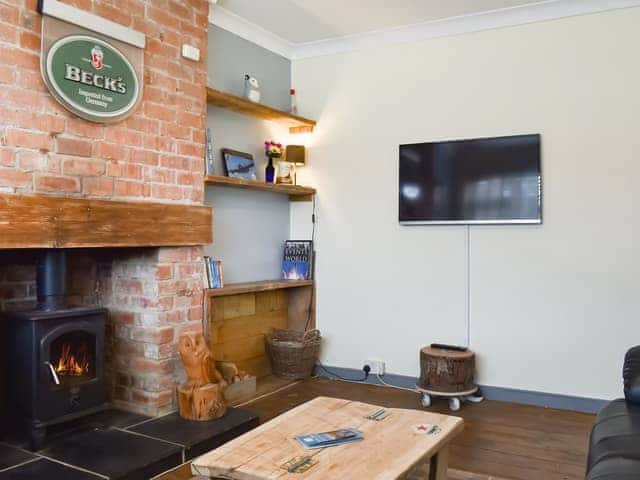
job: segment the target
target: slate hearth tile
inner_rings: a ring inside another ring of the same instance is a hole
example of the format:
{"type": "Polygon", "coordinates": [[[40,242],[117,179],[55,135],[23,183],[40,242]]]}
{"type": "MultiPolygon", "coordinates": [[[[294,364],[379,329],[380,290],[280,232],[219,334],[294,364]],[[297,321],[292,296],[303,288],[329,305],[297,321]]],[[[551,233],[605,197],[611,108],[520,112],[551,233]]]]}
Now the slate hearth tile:
{"type": "Polygon", "coordinates": [[[84,422],[96,428],[106,428],[111,427],[124,428],[132,426],[151,418],[149,417],[121,410],[114,409],[110,409],[92,415],[85,418],[84,422]]]}
{"type": "MultiPolygon", "coordinates": [[[[115,409],[109,409],[104,411],[82,417],[78,419],[56,425],[50,426],[47,430],[47,434],[44,445],[45,449],[59,441],[69,436],[78,434],[78,432],[85,431],[97,428],[104,429],[112,427],[121,428],[133,426],[151,418],[146,416],[115,409]]],[[[21,429],[10,433],[4,441],[8,444],[28,450],[28,440],[25,433],[21,429]]],[[[1,453],[0,455],[0,464],[1,462],[1,453]]]]}
{"type": "Polygon", "coordinates": [[[185,460],[189,460],[221,445],[258,426],[259,422],[258,416],[246,410],[235,408],[229,408],[226,414],[222,418],[210,421],[190,421],[183,419],[176,413],[155,419],[129,429],[135,432],[185,446],[185,460]]]}
{"type": "Polygon", "coordinates": [[[19,464],[27,461],[36,457],[31,454],[10,446],[6,445],[0,444],[0,470],[2,470],[19,464]]]}
{"type": "Polygon", "coordinates": [[[81,430],[97,429],[106,429],[112,427],[123,428],[135,425],[150,418],[142,415],[132,413],[114,409],[109,409],[104,411],[89,415],[73,421],[51,427],[47,431],[48,438],[47,445],[54,443],[59,438],[76,433],[81,430]]]}
{"type": "Polygon", "coordinates": [[[68,467],[46,459],[39,459],[11,469],[0,472],[0,480],[32,480],[36,479],[67,480],[99,480],[103,478],[89,473],[68,467]]]}
{"type": "Polygon", "coordinates": [[[155,475],[182,463],[182,447],[163,441],[149,438],[120,430],[115,429],[95,429],[82,432],[59,440],[39,453],[48,457],[104,475],[114,480],[146,480],[155,475]]]}

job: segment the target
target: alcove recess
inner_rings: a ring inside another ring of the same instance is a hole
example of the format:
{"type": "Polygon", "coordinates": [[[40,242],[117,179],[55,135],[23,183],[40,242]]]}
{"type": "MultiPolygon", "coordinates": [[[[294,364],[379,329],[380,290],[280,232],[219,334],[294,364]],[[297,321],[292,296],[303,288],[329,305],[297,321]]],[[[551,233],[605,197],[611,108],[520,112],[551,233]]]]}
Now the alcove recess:
{"type": "MultiPolygon", "coordinates": [[[[257,377],[257,396],[274,391],[293,382],[271,376],[271,367],[265,349],[265,335],[275,328],[284,328],[301,331],[315,328],[315,284],[313,280],[269,280],[264,281],[228,284],[222,289],[209,289],[205,291],[205,314],[207,329],[206,333],[211,350],[216,360],[233,361],[241,369],[257,377]]],[[[211,105],[263,120],[276,122],[289,128],[291,134],[312,132],[317,122],[211,88],[207,88],[207,101],[211,105]]],[[[317,190],[312,187],[296,185],[275,184],[216,175],[206,175],[205,184],[219,187],[248,189],[288,195],[290,201],[311,202],[317,190]]],[[[237,403],[247,399],[240,399],[237,403]]]]}
{"type": "Polygon", "coordinates": [[[315,297],[313,280],[274,280],[231,284],[219,289],[210,289],[205,292],[205,315],[207,326],[206,336],[216,361],[232,361],[241,369],[257,377],[257,396],[276,390],[293,382],[272,376],[271,366],[265,349],[265,335],[274,329],[289,329],[301,331],[315,328],[315,297]]]}

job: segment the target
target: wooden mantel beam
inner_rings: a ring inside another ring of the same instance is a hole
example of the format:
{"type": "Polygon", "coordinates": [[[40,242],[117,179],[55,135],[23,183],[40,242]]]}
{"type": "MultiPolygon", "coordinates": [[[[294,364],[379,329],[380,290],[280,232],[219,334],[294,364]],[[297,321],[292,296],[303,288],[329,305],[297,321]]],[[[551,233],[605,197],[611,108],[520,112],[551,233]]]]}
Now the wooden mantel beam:
{"type": "Polygon", "coordinates": [[[208,244],[212,242],[212,208],[208,206],[165,204],[146,202],[109,201],[101,200],[57,197],[40,195],[22,195],[0,194],[0,249],[45,248],[134,247],[187,246],[208,244]]]}

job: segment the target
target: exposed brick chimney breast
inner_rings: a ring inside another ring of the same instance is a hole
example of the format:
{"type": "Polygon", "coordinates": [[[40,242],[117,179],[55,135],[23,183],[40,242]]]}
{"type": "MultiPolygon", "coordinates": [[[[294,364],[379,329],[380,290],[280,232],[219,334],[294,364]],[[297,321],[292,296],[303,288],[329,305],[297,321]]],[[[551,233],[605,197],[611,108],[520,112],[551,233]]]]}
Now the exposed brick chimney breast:
{"type": "MultiPolygon", "coordinates": [[[[146,39],[143,100],[134,114],[120,123],[105,125],[88,122],[69,113],[48,92],[40,75],[40,49],[41,17],[36,10],[37,0],[6,0],[0,3],[0,192],[49,194],[59,196],[201,204],[204,198],[203,165],[206,111],[205,89],[207,76],[205,60],[194,62],[181,58],[181,45],[186,42],[201,49],[203,59],[207,59],[208,4],[207,0],[61,0],[66,3],[145,33],[146,39]]],[[[179,248],[77,251],[69,253],[69,297],[78,303],[99,304],[111,310],[107,330],[108,367],[112,382],[112,399],[118,405],[144,414],[159,415],[173,408],[175,383],[181,375],[176,343],[181,330],[200,330],[202,319],[202,249],[198,247],[179,248]]],[[[30,253],[0,253],[0,309],[26,308],[35,302],[35,262],[30,253]]]]}

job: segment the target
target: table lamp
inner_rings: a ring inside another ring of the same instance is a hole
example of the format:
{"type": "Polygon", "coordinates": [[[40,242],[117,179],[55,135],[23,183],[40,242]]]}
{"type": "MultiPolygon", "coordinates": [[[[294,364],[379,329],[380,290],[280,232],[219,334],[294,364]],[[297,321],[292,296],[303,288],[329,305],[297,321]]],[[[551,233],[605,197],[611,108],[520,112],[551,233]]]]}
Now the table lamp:
{"type": "Polygon", "coordinates": [[[304,166],[306,163],[306,151],[305,146],[301,145],[287,145],[286,149],[285,158],[287,162],[291,163],[294,167],[294,185],[297,185],[297,167],[304,166]]]}

